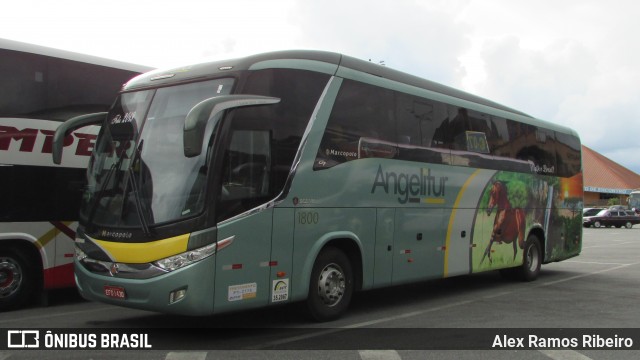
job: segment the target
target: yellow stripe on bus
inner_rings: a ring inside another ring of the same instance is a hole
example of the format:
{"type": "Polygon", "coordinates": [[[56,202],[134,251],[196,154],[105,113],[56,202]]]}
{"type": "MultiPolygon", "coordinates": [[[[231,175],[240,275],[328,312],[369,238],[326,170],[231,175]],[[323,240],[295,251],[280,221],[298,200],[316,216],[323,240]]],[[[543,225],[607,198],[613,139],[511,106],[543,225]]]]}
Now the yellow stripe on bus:
{"type": "Polygon", "coordinates": [[[445,204],[445,199],[443,198],[426,198],[422,200],[424,201],[422,202],[429,204],[445,204]]]}
{"type": "Polygon", "coordinates": [[[130,243],[106,241],[94,239],[95,243],[108,253],[114,262],[127,263],[147,263],[172,256],[186,251],[189,238],[189,234],[182,235],[157,241],[142,243],[130,243]]]}
{"type": "Polygon", "coordinates": [[[456,212],[463,195],[471,182],[480,171],[478,168],[465,182],[461,188],[454,203],[449,222],[447,230],[445,249],[444,266],[444,277],[448,277],[448,261],[449,255],[450,243],[452,232],[453,225],[456,217],[456,212]]]}
{"type": "MultiPolygon", "coordinates": [[[[46,246],[49,242],[53,240],[60,231],[55,227],[52,227],[52,228],[40,237],[38,239],[35,244],[35,246],[39,249],[40,249],[46,246]]],[[[69,221],[68,221],[61,222],[65,225],[68,226],[73,222],[69,221]]]]}

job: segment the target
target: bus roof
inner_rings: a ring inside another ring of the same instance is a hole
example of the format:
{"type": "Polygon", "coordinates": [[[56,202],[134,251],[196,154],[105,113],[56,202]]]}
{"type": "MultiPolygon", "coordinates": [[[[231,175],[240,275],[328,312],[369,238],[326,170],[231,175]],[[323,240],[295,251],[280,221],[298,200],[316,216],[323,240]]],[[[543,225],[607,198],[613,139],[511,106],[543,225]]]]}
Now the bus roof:
{"type": "Polygon", "coordinates": [[[426,90],[479,105],[483,107],[509,113],[520,121],[540,124],[548,128],[576,135],[575,131],[559,125],[540,120],[520,111],[463,91],[412,75],[370,62],[333,52],[304,50],[291,50],[265,53],[234,59],[209,62],[171,69],[160,69],[138,76],[126,84],[124,90],[128,91],[142,88],[164,86],[216,77],[220,77],[226,71],[256,70],[268,68],[291,68],[323,72],[332,75],[343,76],[348,78],[355,73],[369,75],[426,90]]]}
{"type": "Polygon", "coordinates": [[[126,70],[141,73],[147,72],[152,70],[155,68],[146,66],[109,59],[83,54],[58,49],[32,44],[26,43],[0,38],[0,49],[5,49],[15,51],[28,53],[69,60],[108,67],[126,70]]]}

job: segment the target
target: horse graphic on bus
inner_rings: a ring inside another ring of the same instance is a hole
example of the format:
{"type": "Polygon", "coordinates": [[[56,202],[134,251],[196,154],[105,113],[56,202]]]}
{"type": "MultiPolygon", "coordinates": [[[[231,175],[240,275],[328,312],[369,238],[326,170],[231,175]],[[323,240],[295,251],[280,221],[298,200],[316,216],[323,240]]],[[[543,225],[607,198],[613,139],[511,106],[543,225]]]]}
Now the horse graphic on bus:
{"type": "Polygon", "coordinates": [[[538,227],[546,233],[550,230],[561,233],[562,222],[558,209],[565,206],[560,202],[564,201],[554,189],[558,187],[554,178],[542,175],[535,176],[505,172],[497,172],[487,184],[479,202],[474,227],[472,263],[474,271],[478,271],[508,267],[522,262],[522,251],[525,247],[527,233],[534,227],[538,227]]]}
{"type": "Polygon", "coordinates": [[[524,239],[526,226],[525,211],[521,208],[514,208],[509,200],[506,184],[500,181],[495,181],[490,188],[489,202],[486,210],[487,216],[491,215],[493,209],[497,209],[489,243],[482,257],[481,264],[486,257],[492,263],[491,254],[491,249],[494,242],[510,244],[513,246],[513,260],[516,259],[518,245],[523,250],[525,243],[524,239]]]}

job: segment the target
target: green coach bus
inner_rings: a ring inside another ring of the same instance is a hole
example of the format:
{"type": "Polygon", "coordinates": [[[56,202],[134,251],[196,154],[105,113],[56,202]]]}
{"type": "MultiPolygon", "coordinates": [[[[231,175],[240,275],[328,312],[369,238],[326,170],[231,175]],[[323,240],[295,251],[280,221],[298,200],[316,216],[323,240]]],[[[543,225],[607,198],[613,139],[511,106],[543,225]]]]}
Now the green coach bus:
{"type": "Polygon", "coordinates": [[[534,281],[542,264],[577,256],[581,249],[582,168],[580,140],[574,131],[467,93],[365,61],[334,53],[310,51],[283,51],[147,73],[127,82],[109,112],[80,116],[63,123],[54,137],[54,161],[59,161],[65,132],[90,124],[102,125],[89,165],[76,242],[76,281],[84,298],[134,308],[188,315],[212,314],[305,300],[313,317],[322,322],[343,315],[355,291],[499,269],[506,277],[534,281]]]}

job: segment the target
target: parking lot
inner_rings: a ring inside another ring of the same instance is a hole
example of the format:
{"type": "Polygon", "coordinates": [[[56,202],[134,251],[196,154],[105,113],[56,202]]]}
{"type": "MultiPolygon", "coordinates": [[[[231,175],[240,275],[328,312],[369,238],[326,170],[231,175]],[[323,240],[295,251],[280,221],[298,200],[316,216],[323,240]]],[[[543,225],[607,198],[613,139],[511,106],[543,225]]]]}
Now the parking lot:
{"type": "MultiPolygon", "coordinates": [[[[347,316],[337,321],[321,324],[311,322],[297,304],[241,313],[199,318],[171,316],[82,301],[69,293],[56,295],[50,307],[37,307],[0,314],[2,328],[100,329],[148,331],[164,328],[163,333],[176,334],[170,343],[175,349],[138,352],[104,351],[91,353],[93,359],[132,356],[142,359],[286,358],[412,359],[416,358],[485,359],[549,359],[637,359],[640,351],[603,350],[597,349],[542,350],[468,351],[464,341],[447,342],[457,336],[488,335],[490,339],[508,329],[518,329],[535,333],[549,329],[594,329],[593,334],[607,333],[608,329],[638,329],[640,322],[640,257],[640,226],[629,229],[584,229],[583,251],[580,256],[563,262],[544,265],[540,278],[532,283],[505,281],[496,272],[427,282],[360,293],[356,296],[347,316]],[[424,350],[423,345],[434,341],[426,338],[421,345],[410,339],[414,333],[427,338],[438,335],[428,329],[453,329],[438,350],[424,350]],[[193,345],[187,344],[189,337],[200,334],[208,337],[193,345]],[[380,329],[384,329],[384,336],[380,338],[380,329]]],[[[40,353],[31,351],[0,351],[1,360],[31,358],[40,353]]],[[[57,351],[46,354],[48,358],[86,358],[86,351],[57,351]]],[[[154,349],[166,349],[166,344],[156,343],[154,349]]]]}

